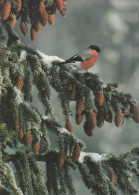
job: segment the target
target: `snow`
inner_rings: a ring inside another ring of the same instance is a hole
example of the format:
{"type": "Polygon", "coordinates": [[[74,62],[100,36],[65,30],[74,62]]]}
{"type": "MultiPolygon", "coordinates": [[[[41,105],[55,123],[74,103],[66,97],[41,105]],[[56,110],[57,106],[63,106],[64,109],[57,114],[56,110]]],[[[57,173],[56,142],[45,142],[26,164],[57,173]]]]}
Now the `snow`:
{"type": "Polygon", "coordinates": [[[49,119],[49,117],[47,116],[42,116],[42,119],[45,120],[49,119]]]}
{"type": "Polygon", "coordinates": [[[13,88],[15,93],[16,93],[16,98],[15,99],[18,104],[18,105],[23,102],[22,98],[22,94],[20,90],[16,87],[13,88]]]}
{"type": "Polygon", "coordinates": [[[63,133],[70,134],[69,130],[68,132],[67,129],[63,128],[59,128],[60,133],[65,134],[63,133]]]}
{"type": "Polygon", "coordinates": [[[46,63],[48,66],[48,68],[51,68],[52,64],[52,62],[56,61],[59,62],[63,62],[66,60],[62,60],[64,59],[57,57],[59,56],[50,56],[46,55],[38,50],[36,50],[36,51],[42,59],[42,62],[46,63]]]}
{"type": "Polygon", "coordinates": [[[26,59],[27,54],[26,50],[22,50],[20,54],[20,58],[19,61],[27,60],[26,59]]]}
{"type": "Polygon", "coordinates": [[[90,153],[82,152],[81,151],[80,156],[78,161],[81,163],[83,163],[84,159],[86,156],[90,158],[91,160],[92,161],[96,162],[101,161],[106,159],[107,155],[105,154],[99,155],[101,154],[95,153],[90,153]]]}

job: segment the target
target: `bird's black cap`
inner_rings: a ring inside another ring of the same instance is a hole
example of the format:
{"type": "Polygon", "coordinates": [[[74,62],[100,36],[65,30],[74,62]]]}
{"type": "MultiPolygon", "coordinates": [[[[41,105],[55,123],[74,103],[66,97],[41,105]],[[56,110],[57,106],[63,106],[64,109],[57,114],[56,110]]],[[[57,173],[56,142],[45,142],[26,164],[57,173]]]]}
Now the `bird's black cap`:
{"type": "Polygon", "coordinates": [[[90,48],[97,51],[98,53],[101,52],[101,51],[99,47],[95,45],[92,45],[88,47],[90,48]]]}

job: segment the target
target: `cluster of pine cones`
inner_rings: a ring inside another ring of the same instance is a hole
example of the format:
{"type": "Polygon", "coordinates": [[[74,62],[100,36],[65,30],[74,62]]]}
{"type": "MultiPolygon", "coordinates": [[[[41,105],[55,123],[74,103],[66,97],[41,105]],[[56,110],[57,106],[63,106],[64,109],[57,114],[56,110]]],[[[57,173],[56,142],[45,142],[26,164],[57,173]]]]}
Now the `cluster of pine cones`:
{"type": "MultiPolygon", "coordinates": [[[[76,89],[73,89],[69,95],[69,100],[72,101],[76,101],[76,121],[77,125],[80,125],[82,121],[84,115],[86,116],[86,120],[84,124],[84,129],[85,133],[89,136],[92,136],[93,134],[94,127],[97,125],[100,129],[104,124],[104,121],[106,121],[110,123],[112,123],[113,117],[113,111],[110,110],[110,109],[106,111],[103,107],[103,106],[105,99],[104,95],[103,90],[98,91],[98,92],[95,96],[95,104],[98,110],[97,111],[92,109],[88,110],[86,110],[86,102],[85,97],[83,97],[79,99],[77,98],[76,89]]],[[[122,125],[124,121],[124,117],[126,117],[127,113],[125,112],[124,114],[120,107],[117,107],[115,111],[114,121],[116,126],[118,127],[122,126],[122,125]]],[[[130,109],[129,111],[132,116],[132,117],[138,124],[139,120],[139,115],[137,107],[135,103],[131,103],[130,105],[130,109]]],[[[65,128],[72,133],[73,133],[73,130],[72,125],[69,119],[66,120],[65,128]]]]}
{"type": "Polygon", "coordinates": [[[37,33],[41,30],[42,26],[46,26],[49,21],[50,26],[51,24],[52,26],[55,22],[55,18],[56,10],[58,9],[62,16],[65,16],[66,14],[66,5],[65,0],[56,0],[50,1],[46,0],[38,2],[38,1],[31,2],[19,0],[13,0],[16,2],[12,3],[11,0],[1,0],[0,3],[0,16],[3,22],[9,19],[11,20],[12,18],[12,24],[11,22],[12,27],[14,27],[16,23],[16,19],[21,15],[21,16],[20,28],[22,32],[26,37],[28,35],[28,31],[27,22],[31,23],[31,31],[30,29],[31,40],[34,41],[37,37],[37,33]],[[31,12],[31,15],[27,15],[30,14],[31,12]]]}

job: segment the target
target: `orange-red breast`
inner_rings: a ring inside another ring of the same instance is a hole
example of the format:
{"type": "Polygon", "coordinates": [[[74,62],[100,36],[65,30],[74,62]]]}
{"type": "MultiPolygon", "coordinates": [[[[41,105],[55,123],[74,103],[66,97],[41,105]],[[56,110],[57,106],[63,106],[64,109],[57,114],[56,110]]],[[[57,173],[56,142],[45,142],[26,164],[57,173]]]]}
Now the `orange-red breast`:
{"type": "Polygon", "coordinates": [[[67,67],[69,66],[71,69],[76,71],[77,70],[87,70],[91,68],[95,63],[98,57],[100,51],[101,51],[99,47],[95,45],[92,45],[90,46],[85,50],[81,52],[80,52],[67,60],[66,61],[61,63],[62,64],[63,64],[67,67]]]}

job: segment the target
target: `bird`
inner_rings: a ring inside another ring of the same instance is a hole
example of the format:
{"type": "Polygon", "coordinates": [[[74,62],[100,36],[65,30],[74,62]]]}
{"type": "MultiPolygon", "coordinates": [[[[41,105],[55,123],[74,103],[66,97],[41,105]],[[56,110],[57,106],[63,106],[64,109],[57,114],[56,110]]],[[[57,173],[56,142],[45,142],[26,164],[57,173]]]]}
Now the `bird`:
{"type": "Polygon", "coordinates": [[[86,71],[92,67],[96,63],[98,56],[101,51],[99,47],[95,45],[92,45],[90,46],[85,50],[78,53],[67,60],[64,60],[66,61],[60,63],[67,67],[71,68],[74,71],[86,71]]]}

